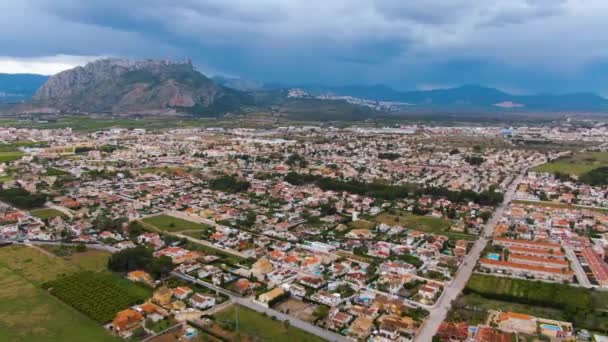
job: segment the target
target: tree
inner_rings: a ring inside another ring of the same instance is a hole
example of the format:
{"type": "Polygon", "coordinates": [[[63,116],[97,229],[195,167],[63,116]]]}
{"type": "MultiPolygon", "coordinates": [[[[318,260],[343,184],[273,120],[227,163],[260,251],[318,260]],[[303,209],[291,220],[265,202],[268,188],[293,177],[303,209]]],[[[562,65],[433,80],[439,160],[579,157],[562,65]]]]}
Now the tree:
{"type": "Polygon", "coordinates": [[[471,165],[477,166],[482,164],[485,160],[483,157],[479,156],[468,156],[464,158],[465,161],[471,165]]]}
{"type": "Polygon", "coordinates": [[[124,217],[112,218],[105,214],[101,214],[94,219],[92,223],[94,227],[98,230],[102,231],[106,230],[111,231],[117,231],[121,229],[124,223],[128,222],[128,219],[124,217]]]}
{"type": "Polygon", "coordinates": [[[0,200],[1,200],[21,209],[30,209],[40,207],[47,201],[47,195],[43,194],[33,194],[22,188],[12,188],[8,189],[0,189],[0,200]]]}
{"type": "Polygon", "coordinates": [[[130,223],[128,227],[128,233],[129,235],[132,239],[144,233],[145,231],[144,227],[139,222],[135,221],[134,221],[130,223]]]}
{"type": "Polygon", "coordinates": [[[170,273],[173,268],[173,264],[171,258],[167,256],[162,256],[158,258],[154,258],[152,250],[142,246],[123,250],[113,254],[108,261],[108,268],[113,271],[118,272],[126,272],[143,269],[151,274],[156,279],[163,277],[170,273]]]}
{"type": "Polygon", "coordinates": [[[159,279],[168,275],[172,271],[173,267],[173,263],[171,258],[164,255],[157,258],[153,258],[149,264],[145,268],[155,279],[159,279]]]}
{"type": "Polygon", "coordinates": [[[580,181],[586,184],[594,186],[601,186],[608,185],[608,167],[600,167],[583,174],[580,178],[580,181]]]}
{"type": "Polygon", "coordinates": [[[225,175],[218,178],[211,180],[209,184],[210,188],[214,190],[228,192],[233,193],[244,192],[248,190],[251,185],[248,181],[238,179],[236,176],[225,175]]]}
{"type": "Polygon", "coordinates": [[[401,156],[399,153],[387,152],[384,153],[379,153],[378,156],[379,159],[384,159],[388,160],[393,161],[401,157],[401,156]]]}
{"type": "Polygon", "coordinates": [[[492,216],[492,212],[486,211],[482,211],[479,213],[479,217],[484,221],[484,223],[488,221],[491,217],[492,216]]]}
{"type": "Polygon", "coordinates": [[[325,319],[328,315],[329,313],[329,307],[328,307],[324,305],[318,305],[313,312],[313,317],[317,320],[325,319]]]}
{"type": "Polygon", "coordinates": [[[298,166],[302,168],[307,167],[308,163],[303,157],[298,154],[291,154],[287,159],[286,164],[290,166],[298,166]]]}

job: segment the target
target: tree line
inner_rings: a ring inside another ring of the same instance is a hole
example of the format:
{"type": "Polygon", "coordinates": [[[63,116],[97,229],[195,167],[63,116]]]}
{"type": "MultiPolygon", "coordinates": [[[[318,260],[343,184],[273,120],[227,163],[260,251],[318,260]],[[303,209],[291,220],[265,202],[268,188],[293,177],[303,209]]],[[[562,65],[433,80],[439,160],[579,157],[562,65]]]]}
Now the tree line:
{"type": "Polygon", "coordinates": [[[453,202],[459,203],[466,202],[473,202],[483,205],[497,205],[502,202],[504,198],[503,194],[492,189],[477,193],[471,190],[451,191],[444,187],[429,187],[417,188],[412,191],[410,187],[399,185],[392,185],[376,183],[368,183],[355,180],[350,180],[346,181],[317,175],[289,172],[283,179],[293,185],[314,184],[326,191],[343,191],[384,200],[394,200],[406,198],[418,198],[425,195],[440,197],[444,197],[453,202]]]}
{"type": "Polygon", "coordinates": [[[47,195],[43,194],[33,194],[26,190],[22,188],[11,188],[9,189],[0,189],[0,200],[10,204],[18,208],[23,209],[30,209],[39,207],[43,206],[47,199],[47,195]]]}

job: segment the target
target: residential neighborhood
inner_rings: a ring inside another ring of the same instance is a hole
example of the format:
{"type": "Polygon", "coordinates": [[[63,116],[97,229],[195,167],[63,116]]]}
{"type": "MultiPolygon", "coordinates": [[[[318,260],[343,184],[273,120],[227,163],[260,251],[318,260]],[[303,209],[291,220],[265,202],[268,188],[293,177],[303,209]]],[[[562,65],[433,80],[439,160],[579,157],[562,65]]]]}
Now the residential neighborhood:
{"type": "MultiPolygon", "coordinates": [[[[106,254],[102,283],[113,289],[112,277],[128,281],[132,300],[112,304],[107,313],[93,313],[84,292],[71,299],[72,285],[92,277],[90,273],[62,276],[45,284],[50,293],[95,319],[110,333],[124,339],[151,340],[174,330],[188,340],[206,336],[229,341],[238,333],[239,311],[289,322],[289,327],[323,340],[348,341],[428,341],[427,336],[443,341],[511,341],[514,336],[542,335],[552,340],[568,341],[602,332],[590,324],[579,326],[578,322],[492,307],[481,318],[468,304],[460,310],[459,303],[473,294],[483,297],[480,282],[506,279],[599,292],[608,290],[608,187],[583,183],[584,176],[567,176],[536,169],[577,152],[521,148],[514,132],[498,128],[459,128],[414,126],[395,129],[292,127],[261,129],[190,128],[155,131],[116,128],[88,133],[66,130],[0,128],[0,140],[20,151],[21,156],[1,165],[0,239],[11,249],[24,245],[57,255],[59,249],[74,257],[92,249],[106,254]],[[449,300],[462,294],[444,318],[441,312],[450,308],[449,300]]],[[[570,133],[551,129],[536,131],[547,139],[572,140],[570,133]]],[[[583,135],[589,144],[601,141],[602,131],[593,129],[583,135]]]]}

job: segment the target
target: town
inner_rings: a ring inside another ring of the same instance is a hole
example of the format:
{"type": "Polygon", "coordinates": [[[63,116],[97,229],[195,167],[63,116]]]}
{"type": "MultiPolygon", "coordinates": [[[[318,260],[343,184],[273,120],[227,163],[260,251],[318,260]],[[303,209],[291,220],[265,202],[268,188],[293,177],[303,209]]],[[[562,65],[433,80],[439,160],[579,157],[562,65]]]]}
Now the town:
{"type": "MultiPolygon", "coordinates": [[[[95,326],[100,330],[81,332],[134,341],[283,341],[286,334],[296,341],[608,341],[608,128],[607,124],[528,127],[450,127],[417,125],[379,128],[369,127],[293,126],[251,129],[210,127],[152,129],[116,127],[94,131],[66,129],[0,127],[0,267],[6,288],[24,288],[28,303],[45,294],[91,319],[79,329],[95,326]]],[[[304,96],[294,89],[292,96],[304,96]]]]}

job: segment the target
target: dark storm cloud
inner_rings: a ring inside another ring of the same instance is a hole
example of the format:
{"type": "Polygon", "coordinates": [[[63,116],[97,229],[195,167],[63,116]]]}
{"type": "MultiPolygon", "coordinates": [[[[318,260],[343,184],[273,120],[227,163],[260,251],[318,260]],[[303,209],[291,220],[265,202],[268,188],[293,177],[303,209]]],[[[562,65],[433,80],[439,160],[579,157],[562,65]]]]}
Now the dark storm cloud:
{"type": "Polygon", "coordinates": [[[215,72],[267,81],[345,83],[386,83],[403,88],[413,88],[423,84],[487,83],[527,90],[543,90],[557,87],[585,89],[587,83],[600,91],[608,90],[596,70],[605,70],[608,53],[608,40],[604,33],[608,27],[603,17],[608,7],[608,2],[601,0],[431,0],[422,1],[388,0],[187,0],[178,1],[158,0],[137,1],[116,0],[29,0],[0,3],[0,43],[3,47],[2,55],[12,58],[51,56],[60,54],[89,56],[166,57],[178,58],[189,57],[205,72],[215,72]]]}

